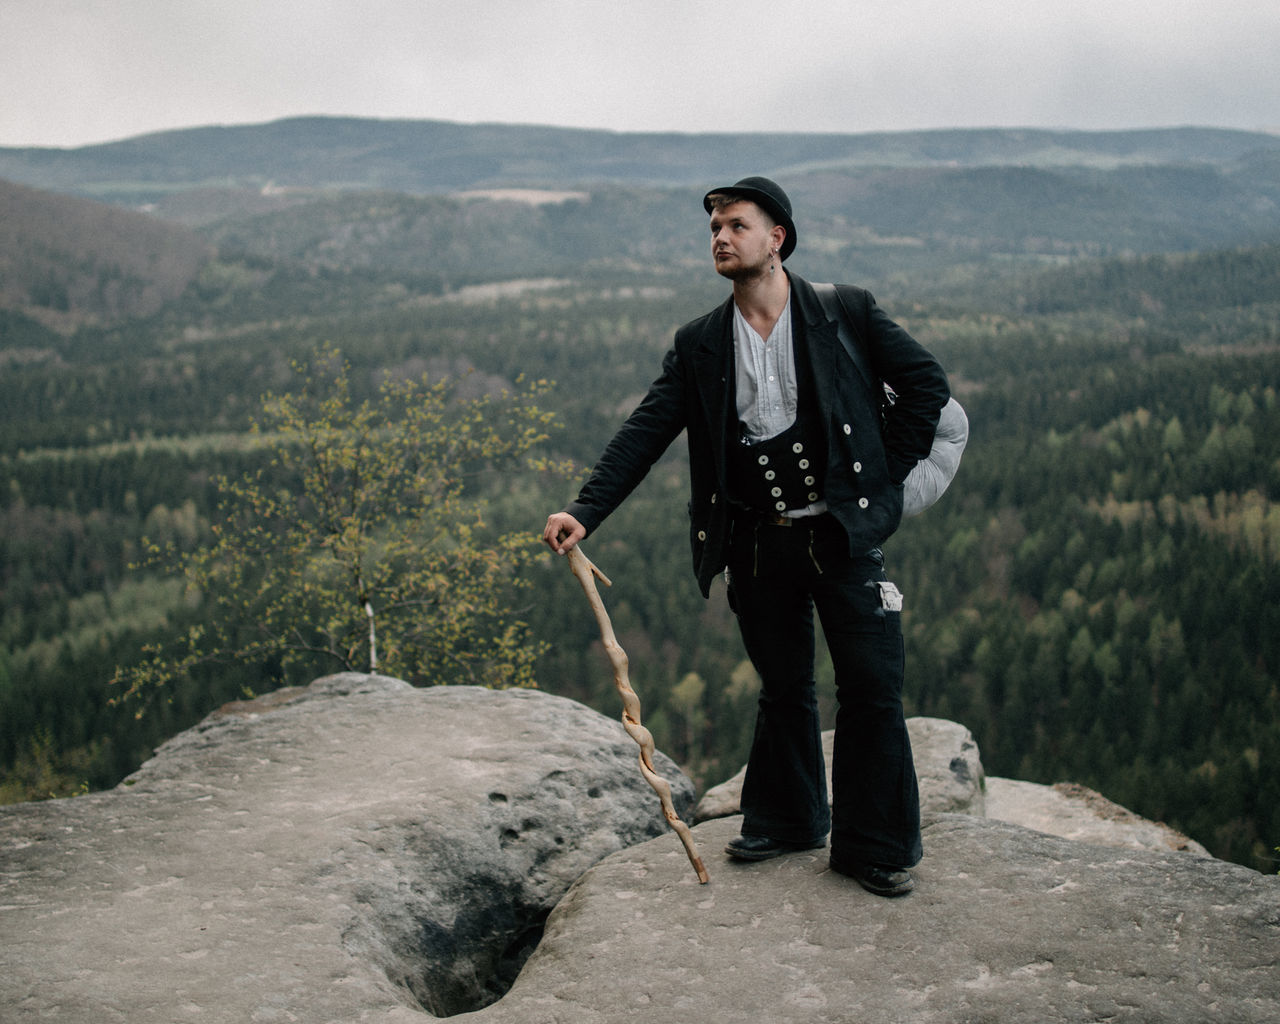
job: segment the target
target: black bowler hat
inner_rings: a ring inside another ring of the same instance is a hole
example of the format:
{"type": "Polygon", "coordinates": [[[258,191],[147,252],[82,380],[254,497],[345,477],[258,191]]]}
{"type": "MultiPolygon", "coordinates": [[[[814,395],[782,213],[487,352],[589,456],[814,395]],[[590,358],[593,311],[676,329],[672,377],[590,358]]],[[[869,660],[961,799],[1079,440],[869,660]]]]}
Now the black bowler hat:
{"type": "Polygon", "coordinates": [[[796,230],[792,218],[790,200],[781,187],[770,179],[760,176],[751,176],[742,179],[733,185],[712,189],[704,196],[703,205],[709,215],[712,211],[711,196],[717,194],[737,196],[754,202],[770,214],[775,221],[786,229],[786,236],[780,250],[780,257],[784,262],[796,246],[796,230]]]}

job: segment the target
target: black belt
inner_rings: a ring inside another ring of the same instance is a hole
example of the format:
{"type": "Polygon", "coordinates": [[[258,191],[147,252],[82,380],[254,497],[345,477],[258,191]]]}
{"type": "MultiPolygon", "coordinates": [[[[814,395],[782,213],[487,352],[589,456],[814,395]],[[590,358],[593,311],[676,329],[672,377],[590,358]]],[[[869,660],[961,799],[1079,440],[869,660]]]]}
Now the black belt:
{"type": "Polygon", "coordinates": [[[799,524],[804,525],[817,526],[825,523],[831,519],[830,512],[824,512],[816,515],[790,516],[774,512],[752,511],[745,517],[759,525],[789,527],[799,524]]]}

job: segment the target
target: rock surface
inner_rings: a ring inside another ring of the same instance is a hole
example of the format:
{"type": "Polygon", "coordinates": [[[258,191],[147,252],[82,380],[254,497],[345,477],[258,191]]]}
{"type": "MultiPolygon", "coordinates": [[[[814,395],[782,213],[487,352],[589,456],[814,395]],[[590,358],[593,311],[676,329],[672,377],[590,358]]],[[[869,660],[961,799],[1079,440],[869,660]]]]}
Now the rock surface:
{"type": "Polygon", "coordinates": [[[1171,850],[1189,852],[1206,857],[1210,854],[1202,845],[1164,824],[1143,818],[1083,786],[1065,783],[1049,786],[988,776],[986,783],[986,816],[1065,838],[1103,845],[1167,851],[1171,850]]]}
{"type": "MultiPolygon", "coordinates": [[[[987,812],[1032,817],[1040,832],[971,814],[944,813],[983,779],[976,744],[953,723],[918,724],[917,765],[928,811],[917,892],[897,901],[874,897],[828,869],[821,849],[746,867],[726,861],[720,849],[741,827],[737,816],[707,821],[694,830],[712,882],[701,887],[636,767],[636,748],[619,724],[570,701],[535,692],[449,688],[418,690],[385,678],[346,674],[228,708],[173,740],[117,791],[0,809],[0,1018],[7,1022],[371,1022],[401,1024],[451,1014],[478,1024],[718,1021],[1037,1024],[1096,1021],[1280,1021],[1280,879],[1188,852],[1100,847],[1090,820],[1108,820],[1132,830],[1150,825],[1088,792],[987,781],[987,812]],[[502,993],[540,936],[541,941],[505,997],[502,993]],[[1060,825],[1089,843],[1045,834],[1060,825]]],[[[690,786],[664,758],[681,813],[689,818],[690,786]]]]}
{"type": "MultiPolygon", "coordinates": [[[[136,774],[111,793],[0,808],[0,1019],[8,1021],[146,1022],[420,1020],[483,1005],[504,990],[539,935],[547,912],[584,870],[610,853],[667,831],[656,796],[637,772],[637,747],[619,724],[569,700],[534,691],[494,691],[467,687],[418,689],[396,680],[350,673],[229,707],[169,742],[136,774]]],[[[658,768],[672,782],[677,809],[687,815],[693,788],[665,758],[658,768]]]]}
{"type": "MultiPolygon", "coordinates": [[[[637,1021],[923,1024],[1050,1024],[1054,1022],[1275,1022],[1280,1013],[1280,879],[1227,863],[1184,854],[1123,850],[1080,843],[969,815],[941,815],[928,822],[915,893],[892,901],[871,895],[827,868],[825,851],[811,851],[745,867],[710,860],[712,882],[700,888],[683,868],[679,844],[665,836],[612,856],[588,872],[553,911],[541,943],[507,997],[478,1013],[459,1016],[459,1024],[633,1024],[637,1021]]],[[[728,817],[697,826],[694,831],[703,850],[711,851],[735,836],[741,819],[728,817]]]]}

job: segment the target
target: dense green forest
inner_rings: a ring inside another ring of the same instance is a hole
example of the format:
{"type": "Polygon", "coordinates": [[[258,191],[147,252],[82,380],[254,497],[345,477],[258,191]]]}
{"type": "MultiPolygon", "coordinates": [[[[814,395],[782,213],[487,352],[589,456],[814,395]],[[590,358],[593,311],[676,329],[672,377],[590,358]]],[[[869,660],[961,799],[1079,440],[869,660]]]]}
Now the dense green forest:
{"type": "MultiPolygon", "coordinates": [[[[973,428],[959,478],[937,507],[906,523],[885,549],[890,571],[907,597],[909,713],[956,719],[975,732],[988,773],[1043,782],[1080,781],[1140,813],[1183,829],[1220,856],[1268,870],[1280,830],[1280,290],[1280,246],[1090,258],[1082,241],[1063,265],[1046,268],[1036,245],[970,245],[939,274],[940,256],[921,257],[919,240],[835,249],[797,258],[797,270],[815,278],[853,272],[945,364],[973,428]]],[[[11,801],[113,786],[166,738],[226,700],[309,679],[283,677],[272,664],[212,667],[145,705],[113,706],[107,680],[150,640],[199,621],[207,606],[162,572],[134,569],[145,539],[189,549],[208,542],[219,498],[216,477],[260,468],[263,452],[246,431],[266,392],[291,386],[290,364],[327,342],[339,348],[370,395],[383,373],[457,377],[481,393],[527,378],[549,379],[558,423],[549,452],[587,466],[654,376],[674,328],[726,294],[702,259],[697,230],[675,239],[669,192],[622,192],[550,208],[375,195],[319,199],[290,210],[221,221],[202,230],[217,252],[182,295],[152,315],[54,330],[37,310],[0,312],[0,796],[11,801]]],[[[684,520],[687,484],[680,441],[628,502],[585,546],[615,585],[603,593],[656,739],[703,786],[721,781],[745,760],[756,686],[721,591],[704,602],[692,581],[684,520]]],[[[617,714],[616,694],[591,616],[566,565],[548,554],[537,559],[518,611],[550,648],[538,665],[539,686],[617,714]]],[[[495,530],[526,528],[531,542],[577,481],[532,473],[484,482],[495,530]]],[[[822,666],[824,713],[833,712],[829,670],[822,666]]]]}

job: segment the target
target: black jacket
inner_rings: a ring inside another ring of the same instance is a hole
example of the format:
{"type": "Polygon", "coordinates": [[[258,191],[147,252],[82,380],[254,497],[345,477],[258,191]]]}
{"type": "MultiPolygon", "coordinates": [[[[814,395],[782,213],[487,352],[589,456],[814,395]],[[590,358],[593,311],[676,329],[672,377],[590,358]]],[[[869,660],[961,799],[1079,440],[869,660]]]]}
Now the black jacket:
{"type": "MultiPolygon", "coordinates": [[[[808,344],[828,446],[825,498],[831,512],[845,528],[853,555],[880,545],[898,526],[902,513],[902,482],[915,464],[928,455],[941,408],[950,395],[946,376],[934,357],[883,312],[866,290],[842,285],[840,290],[870,370],[895,391],[898,398],[882,422],[880,381],[868,381],[839,342],[836,323],[828,319],[811,285],[790,273],[793,333],[802,331],[808,344]]],[[[727,560],[731,518],[725,498],[727,454],[737,416],[731,405],[733,373],[733,297],[713,311],[681,327],[649,392],[608,444],[576,500],[566,508],[590,533],[628,496],[680,432],[687,429],[691,481],[690,528],[694,570],[704,597],[727,560]]]]}

